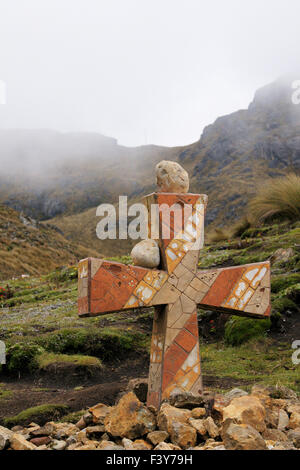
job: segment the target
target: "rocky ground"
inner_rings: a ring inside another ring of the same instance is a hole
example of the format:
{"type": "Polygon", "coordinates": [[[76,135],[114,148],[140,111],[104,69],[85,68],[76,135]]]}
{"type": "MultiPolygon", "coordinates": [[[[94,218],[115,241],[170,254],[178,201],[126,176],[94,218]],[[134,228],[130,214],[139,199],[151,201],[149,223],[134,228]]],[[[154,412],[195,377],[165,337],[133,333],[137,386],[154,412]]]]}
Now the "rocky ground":
{"type": "Polygon", "coordinates": [[[142,380],[134,380],[129,383],[127,392],[121,396],[114,407],[99,403],[85,411],[76,423],[51,421],[41,425],[32,422],[25,426],[16,425],[10,429],[0,426],[0,450],[140,450],[243,450],[300,450],[300,401],[292,390],[285,387],[265,387],[261,385],[253,385],[250,395],[244,390],[236,388],[223,395],[207,393],[197,397],[177,390],[173,391],[168,401],[163,402],[159,410],[145,406],[147,383],[142,380]]]}

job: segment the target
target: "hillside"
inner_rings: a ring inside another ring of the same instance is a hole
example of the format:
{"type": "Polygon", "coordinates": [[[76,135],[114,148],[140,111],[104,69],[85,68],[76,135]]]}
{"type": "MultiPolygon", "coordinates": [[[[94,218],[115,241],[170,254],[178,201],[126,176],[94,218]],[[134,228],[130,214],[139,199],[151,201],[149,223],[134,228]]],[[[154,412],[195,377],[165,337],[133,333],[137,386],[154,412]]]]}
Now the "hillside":
{"type": "MultiPolygon", "coordinates": [[[[71,412],[77,412],[100,401],[111,405],[120,391],[125,389],[130,378],[147,377],[149,364],[149,351],[153,317],[153,309],[142,309],[103,315],[91,318],[79,318],[77,311],[77,269],[73,268],[58,270],[44,276],[7,281],[14,296],[0,302],[1,339],[8,347],[7,366],[1,371],[0,398],[0,423],[28,408],[44,404],[68,405],[71,412]]],[[[299,241],[300,229],[299,222],[248,229],[238,238],[205,246],[199,264],[199,268],[230,266],[272,259],[272,314],[271,321],[228,316],[209,311],[198,310],[198,318],[202,364],[205,390],[222,392],[237,386],[250,390],[253,384],[258,383],[289,387],[300,394],[299,367],[292,363],[292,343],[300,337],[299,300],[300,262],[299,241]],[[274,253],[283,247],[289,258],[274,257],[274,253]]],[[[14,424],[23,424],[15,417],[14,424]]]]}
{"type": "Polygon", "coordinates": [[[23,274],[32,275],[44,274],[58,266],[68,265],[74,263],[87,256],[98,255],[94,251],[79,245],[75,245],[71,242],[65,239],[63,235],[54,227],[47,224],[42,225],[32,219],[26,217],[14,210],[4,206],[0,206],[0,254],[1,258],[0,271],[0,280],[18,276],[23,274]]]}

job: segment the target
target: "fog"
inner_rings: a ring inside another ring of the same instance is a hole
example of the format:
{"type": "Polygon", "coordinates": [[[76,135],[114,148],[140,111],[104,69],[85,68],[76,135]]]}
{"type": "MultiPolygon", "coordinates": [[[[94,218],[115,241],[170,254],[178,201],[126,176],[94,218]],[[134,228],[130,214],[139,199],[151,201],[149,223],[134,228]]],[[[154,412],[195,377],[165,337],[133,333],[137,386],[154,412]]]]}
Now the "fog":
{"type": "Polygon", "coordinates": [[[248,106],[256,89],[295,69],[300,55],[299,0],[126,0],[0,0],[0,79],[7,84],[6,104],[0,105],[0,128],[49,129],[65,132],[95,132],[114,137],[121,145],[134,146],[148,143],[171,146],[184,145],[198,140],[204,127],[220,116],[248,106]]]}

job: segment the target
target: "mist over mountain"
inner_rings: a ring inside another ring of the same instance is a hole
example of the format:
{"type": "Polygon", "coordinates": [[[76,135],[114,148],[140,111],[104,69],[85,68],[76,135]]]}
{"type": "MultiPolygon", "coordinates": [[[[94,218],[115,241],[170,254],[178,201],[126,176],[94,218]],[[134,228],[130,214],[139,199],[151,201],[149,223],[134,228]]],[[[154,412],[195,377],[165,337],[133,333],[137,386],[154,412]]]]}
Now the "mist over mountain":
{"type": "MultiPolygon", "coordinates": [[[[186,168],[191,178],[191,192],[208,193],[209,203],[206,222],[221,226],[241,217],[249,199],[255,192],[259,184],[269,177],[280,175],[287,172],[300,170],[300,107],[292,103],[292,89],[290,81],[281,79],[258,90],[248,108],[219,118],[212,124],[206,127],[198,141],[188,146],[172,148],[152,146],[130,148],[119,145],[115,139],[92,133],[63,133],[47,130],[0,130],[1,169],[0,182],[0,202],[36,218],[44,220],[55,217],[55,221],[67,236],[74,238],[80,219],[84,219],[89,231],[94,234],[97,221],[93,208],[104,202],[118,202],[118,195],[126,195],[135,200],[155,189],[154,167],[157,162],[163,159],[176,160],[186,168]]],[[[100,241],[94,237],[93,246],[99,248],[100,241]]]]}

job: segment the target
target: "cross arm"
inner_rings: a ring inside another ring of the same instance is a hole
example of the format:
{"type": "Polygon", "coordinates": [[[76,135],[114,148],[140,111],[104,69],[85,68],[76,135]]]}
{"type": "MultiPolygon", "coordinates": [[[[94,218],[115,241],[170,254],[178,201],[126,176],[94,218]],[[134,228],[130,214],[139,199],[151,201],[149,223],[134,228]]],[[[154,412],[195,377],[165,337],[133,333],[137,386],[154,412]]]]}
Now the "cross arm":
{"type": "Polygon", "coordinates": [[[227,268],[214,269],[203,271],[198,271],[191,287],[196,289],[195,300],[199,307],[231,314],[259,318],[263,318],[270,315],[271,310],[270,299],[270,262],[265,262],[227,268]]]}
{"type": "Polygon", "coordinates": [[[134,266],[127,266],[120,263],[107,261],[93,258],[90,258],[80,261],[78,271],[78,286],[79,296],[78,300],[79,316],[94,316],[117,311],[142,307],[146,307],[171,303],[176,301],[180,293],[169,281],[169,275],[164,271],[150,269],[134,266]]]}

